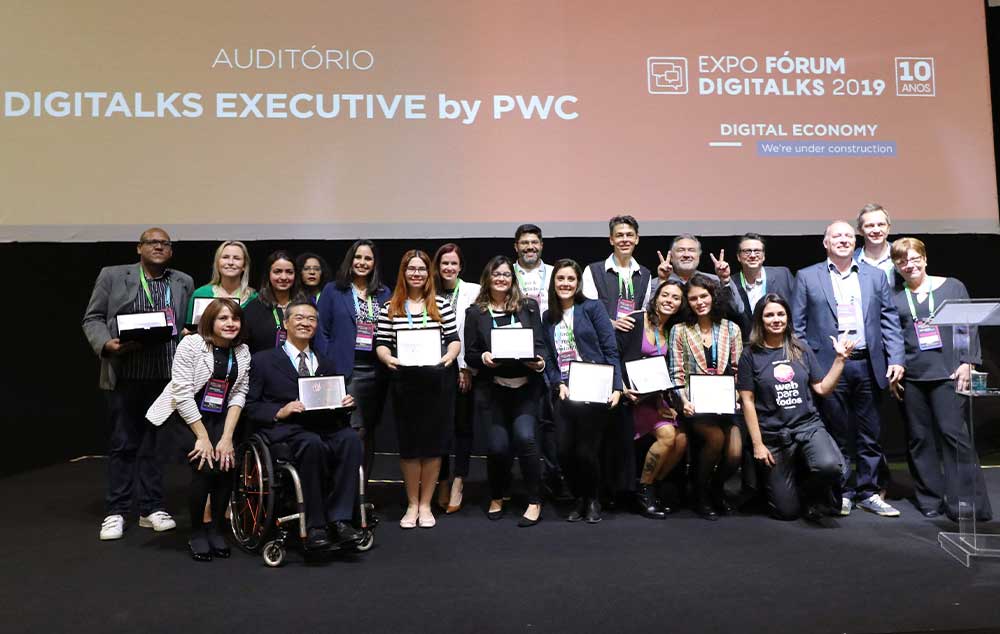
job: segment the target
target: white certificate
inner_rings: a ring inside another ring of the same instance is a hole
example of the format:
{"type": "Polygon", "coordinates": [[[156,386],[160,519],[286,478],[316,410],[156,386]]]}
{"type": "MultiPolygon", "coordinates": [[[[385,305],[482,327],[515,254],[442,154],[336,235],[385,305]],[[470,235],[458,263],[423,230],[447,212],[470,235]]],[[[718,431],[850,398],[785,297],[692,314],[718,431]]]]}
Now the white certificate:
{"type": "Polygon", "coordinates": [[[193,298],[193,310],[191,324],[197,326],[200,322],[201,317],[207,307],[216,298],[212,297],[205,298],[193,298]]]}
{"type": "Polygon", "coordinates": [[[666,359],[663,355],[658,355],[625,362],[625,366],[632,389],[641,394],[649,394],[666,390],[674,387],[669,375],[666,359]]]}
{"type": "Polygon", "coordinates": [[[157,311],[155,312],[128,314],[118,314],[117,321],[119,333],[129,330],[146,330],[152,328],[160,328],[168,326],[165,311],[157,311]]]}
{"type": "Polygon", "coordinates": [[[731,375],[690,375],[688,378],[690,394],[689,398],[697,414],[735,414],[735,377],[731,375]]]}
{"type": "Polygon", "coordinates": [[[441,346],[441,333],[439,328],[422,328],[420,329],[406,329],[396,331],[397,356],[401,366],[434,366],[440,363],[442,357],[441,346]]]}
{"type": "Polygon", "coordinates": [[[589,363],[573,361],[570,364],[568,380],[569,400],[582,402],[607,403],[613,390],[614,369],[612,365],[589,363]]]}
{"type": "Polygon", "coordinates": [[[535,357],[534,347],[533,330],[529,328],[493,328],[491,332],[491,353],[494,359],[531,359],[535,357]]]}
{"type": "Polygon", "coordinates": [[[335,376],[311,377],[299,377],[298,382],[299,400],[304,404],[307,411],[311,410],[334,409],[341,408],[343,399],[345,395],[345,381],[343,376],[335,376]]]}

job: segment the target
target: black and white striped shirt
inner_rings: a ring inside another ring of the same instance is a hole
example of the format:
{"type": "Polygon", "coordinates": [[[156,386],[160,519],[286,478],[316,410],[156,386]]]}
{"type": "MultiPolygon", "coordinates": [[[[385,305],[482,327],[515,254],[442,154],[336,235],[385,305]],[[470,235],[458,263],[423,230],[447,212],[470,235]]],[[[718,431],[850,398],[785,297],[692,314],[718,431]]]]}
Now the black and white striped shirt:
{"type": "Polygon", "coordinates": [[[389,314],[389,302],[382,306],[379,313],[376,337],[376,346],[387,346],[395,355],[396,347],[396,331],[412,328],[416,329],[426,327],[439,327],[442,335],[442,356],[450,343],[459,341],[457,331],[455,314],[448,299],[441,296],[435,296],[435,301],[442,320],[438,322],[428,315],[426,326],[424,324],[423,312],[408,317],[404,315],[398,315],[390,319],[389,314]]]}

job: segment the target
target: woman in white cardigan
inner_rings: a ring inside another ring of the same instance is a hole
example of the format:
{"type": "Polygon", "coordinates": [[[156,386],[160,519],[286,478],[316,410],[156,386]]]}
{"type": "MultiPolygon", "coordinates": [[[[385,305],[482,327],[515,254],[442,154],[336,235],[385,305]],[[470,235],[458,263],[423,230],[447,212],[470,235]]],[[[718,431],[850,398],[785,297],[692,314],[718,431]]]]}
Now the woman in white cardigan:
{"type": "Polygon", "coordinates": [[[242,310],[234,300],[217,298],[204,310],[196,333],[181,339],[174,356],[171,381],[147,412],[146,418],[155,425],[161,425],[176,410],[188,425],[194,437],[193,447],[188,456],[193,468],[189,499],[192,529],[189,545],[192,558],[198,561],[211,561],[212,557],[229,558],[230,550],[223,536],[226,509],[230,495],[230,478],[223,473],[232,468],[234,459],[233,435],[249,388],[250,353],[247,346],[241,342],[242,310]],[[210,496],[212,522],[203,523],[203,510],[210,496]]]}

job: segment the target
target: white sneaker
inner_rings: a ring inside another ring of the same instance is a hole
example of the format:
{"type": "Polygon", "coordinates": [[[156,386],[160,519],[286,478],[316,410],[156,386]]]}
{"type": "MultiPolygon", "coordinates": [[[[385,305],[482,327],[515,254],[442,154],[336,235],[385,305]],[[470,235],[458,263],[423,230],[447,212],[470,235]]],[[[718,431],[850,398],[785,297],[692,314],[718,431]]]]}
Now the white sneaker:
{"type": "Polygon", "coordinates": [[[140,516],[138,526],[145,528],[153,528],[154,531],[161,532],[176,528],[176,523],[169,513],[162,511],[156,511],[147,516],[140,516]]]}
{"type": "Polygon", "coordinates": [[[105,517],[102,523],[99,538],[104,541],[111,540],[116,540],[122,538],[124,527],[124,516],[117,514],[113,514],[105,517]]]}
{"type": "Polygon", "coordinates": [[[845,497],[841,499],[841,506],[839,510],[839,516],[849,516],[852,508],[852,500],[845,497]]]}
{"type": "Polygon", "coordinates": [[[884,517],[896,517],[900,516],[900,512],[882,499],[878,493],[872,495],[868,498],[858,503],[858,506],[864,510],[871,512],[884,517]]]}

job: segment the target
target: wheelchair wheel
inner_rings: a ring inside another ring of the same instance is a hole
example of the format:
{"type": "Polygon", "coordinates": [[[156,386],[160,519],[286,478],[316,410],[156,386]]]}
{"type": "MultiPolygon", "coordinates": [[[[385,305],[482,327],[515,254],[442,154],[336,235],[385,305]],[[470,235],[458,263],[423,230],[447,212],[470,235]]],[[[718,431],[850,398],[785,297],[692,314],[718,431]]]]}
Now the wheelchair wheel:
{"type": "Polygon", "coordinates": [[[374,531],[370,530],[365,530],[361,541],[356,544],[354,548],[356,552],[367,552],[373,547],[375,540],[374,531]]]}
{"type": "Polygon", "coordinates": [[[272,459],[267,445],[257,437],[253,437],[240,446],[236,453],[236,461],[233,471],[233,493],[231,499],[231,525],[234,537],[241,547],[249,551],[255,551],[261,547],[272,527],[274,512],[274,475],[272,459]]]}
{"type": "Polygon", "coordinates": [[[263,547],[261,554],[266,565],[270,567],[279,567],[283,562],[285,554],[285,548],[278,542],[273,540],[266,543],[263,547]]]}

